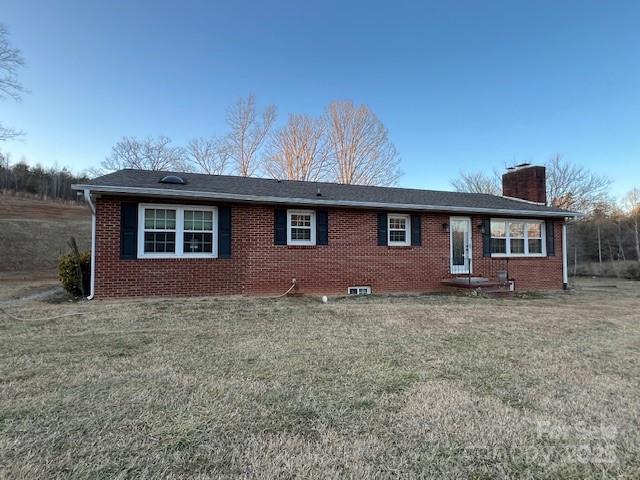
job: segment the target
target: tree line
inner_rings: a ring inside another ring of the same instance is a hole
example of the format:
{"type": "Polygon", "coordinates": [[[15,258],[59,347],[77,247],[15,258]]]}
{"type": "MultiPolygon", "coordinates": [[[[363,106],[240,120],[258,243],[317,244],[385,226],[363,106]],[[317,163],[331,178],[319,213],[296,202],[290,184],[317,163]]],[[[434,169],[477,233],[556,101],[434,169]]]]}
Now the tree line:
{"type": "Polygon", "coordinates": [[[71,185],[75,183],[83,183],[89,179],[85,174],[76,175],[66,168],[51,167],[47,168],[40,165],[30,166],[23,160],[13,164],[9,153],[0,153],[0,193],[7,194],[24,195],[49,200],[77,200],[77,194],[71,190],[71,185]]]}
{"type": "Polygon", "coordinates": [[[570,225],[570,231],[568,252],[573,274],[615,276],[640,279],[640,188],[634,188],[618,201],[610,199],[596,203],[593,207],[584,217],[577,220],[570,225]]]}
{"type": "Polygon", "coordinates": [[[278,110],[271,104],[259,110],[254,95],[239,99],[225,111],[227,131],[224,135],[193,138],[183,146],[175,145],[168,136],[141,138],[125,136],[113,146],[110,154],[92,174],[99,174],[124,168],[173,171],[191,171],[216,175],[228,173],[243,176],[266,176],[279,179],[315,181],[333,181],[346,184],[383,185],[395,184],[400,175],[398,151],[390,140],[387,128],[368,106],[355,104],[350,101],[331,101],[322,115],[315,117],[308,114],[290,114],[282,127],[274,128],[278,110]]]}

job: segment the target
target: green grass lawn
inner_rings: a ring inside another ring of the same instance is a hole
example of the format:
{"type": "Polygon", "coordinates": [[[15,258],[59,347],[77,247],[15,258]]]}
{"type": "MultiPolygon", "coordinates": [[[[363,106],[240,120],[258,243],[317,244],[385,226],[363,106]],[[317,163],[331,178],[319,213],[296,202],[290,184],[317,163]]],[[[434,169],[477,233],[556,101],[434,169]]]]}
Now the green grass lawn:
{"type": "Polygon", "coordinates": [[[522,478],[638,478],[640,474],[640,283],[617,282],[617,289],[587,281],[574,293],[501,300],[453,296],[405,296],[335,299],[324,305],[314,298],[273,299],[181,299],[45,303],[32,301],[0,306],[24,321],[0,316],[0,478],[213,478],[242,476],[252,478],[384,478],[388,477],[477,478],[511,477],[522,478]],[[56,318],[49,317],[81,311],[87,315],[56,318]]]}

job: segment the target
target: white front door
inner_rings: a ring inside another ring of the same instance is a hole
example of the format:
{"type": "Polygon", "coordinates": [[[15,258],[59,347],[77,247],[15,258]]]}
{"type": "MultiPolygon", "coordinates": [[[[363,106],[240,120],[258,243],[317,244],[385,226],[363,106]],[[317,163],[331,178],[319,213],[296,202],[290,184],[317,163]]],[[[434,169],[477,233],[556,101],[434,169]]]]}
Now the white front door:
{"type": "Polygon", "coordinates": [[[451,274],[470,274],[472,270],[471,221],[470,217],[451,217],[450,222],[450,242],[451,274]]]}

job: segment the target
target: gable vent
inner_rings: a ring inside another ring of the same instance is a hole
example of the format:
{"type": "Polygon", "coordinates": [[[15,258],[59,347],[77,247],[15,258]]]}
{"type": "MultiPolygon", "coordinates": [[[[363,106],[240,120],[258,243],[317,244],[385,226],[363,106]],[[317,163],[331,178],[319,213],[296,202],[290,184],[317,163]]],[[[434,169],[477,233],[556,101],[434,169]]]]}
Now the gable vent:
{"type": "Polygon", "coordinates": [[[174,175],[170,175],[162,178],[159,182],[159,183],[168,184],[180,184],[184,185],[186,182],[181,177],[174,175]]]}

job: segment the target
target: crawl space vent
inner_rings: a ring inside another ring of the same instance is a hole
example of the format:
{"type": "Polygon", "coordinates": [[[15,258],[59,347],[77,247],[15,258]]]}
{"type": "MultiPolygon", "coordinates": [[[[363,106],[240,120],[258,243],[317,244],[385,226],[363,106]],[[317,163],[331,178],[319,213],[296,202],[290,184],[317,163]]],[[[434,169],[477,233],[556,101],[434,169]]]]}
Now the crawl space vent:
{"type": "Polygon", "coordinates": [[[354,286],[348,288],[348,295],[370,295],[371,293],[371,287],[367,286],[354,286]]]}

